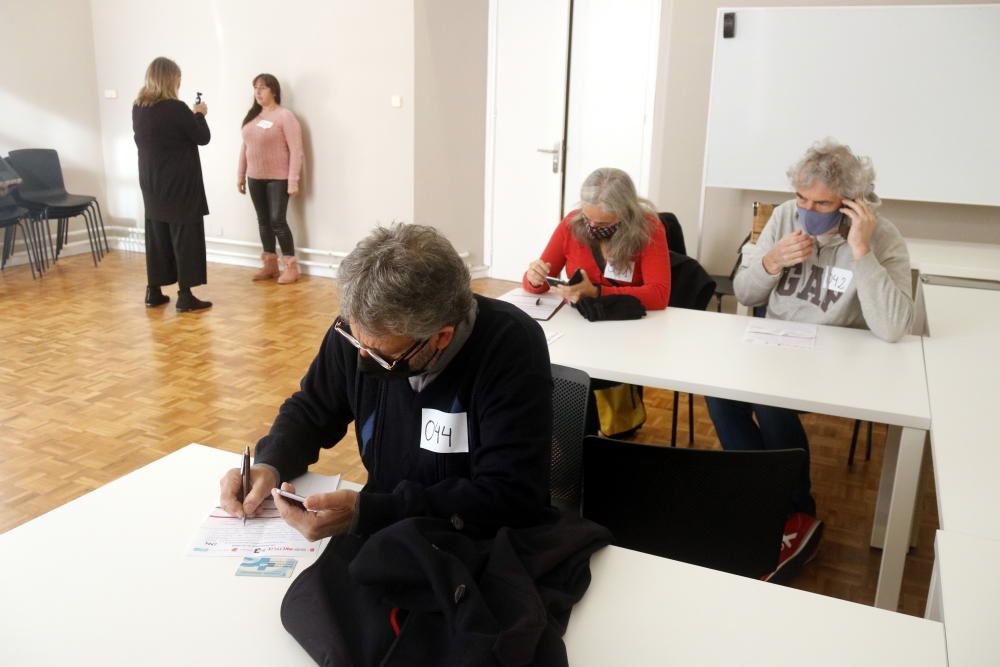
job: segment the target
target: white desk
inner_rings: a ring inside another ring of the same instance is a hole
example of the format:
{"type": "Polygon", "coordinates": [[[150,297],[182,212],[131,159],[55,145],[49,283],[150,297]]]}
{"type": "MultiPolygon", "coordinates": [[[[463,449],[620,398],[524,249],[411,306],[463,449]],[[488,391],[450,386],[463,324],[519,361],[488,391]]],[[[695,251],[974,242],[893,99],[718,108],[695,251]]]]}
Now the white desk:
{"type": "Polygon", "coordinates": [[[1000,485],[997,481],[997,473],[1000,469],[1000,435],[996,417],[1000,409],[998,385],[1000,381],[1000,291],[924,285],[923,289],[931,335],[924,340],[928,389],[933,420],[932,453],[941,529],[1000,540],[1000,485]]]}
{"type": "MultiPolygon", "coordinates": [[[[234,577],[240,558],[186,557],[184,548],[218,498],[218,480],[226,469],[239,465],[240,456],[194,444],[182,449],[0,536],[0,593],[5,609],[0,627],[0,664],[13,667],[67,664],[103,666],[258,665],[289,667],[315,664],[280,624],[279,606],[291,579],[234,577]]],[[[299,558],[295,576],[311,563],[311,559],[299,558]]]]}
{"type": "Polygon", "coordinates": [[[684,665],[690,667],[728,665],[766,665],[778,667],[869,665],[918,667],[924,665],[946,665],[943,627],[938,623],[741,577],[610,546],[591,558],[592,584],[582,601],[574,608],[565,637],[570,663],[573,667],[620,665],[684,665]]]}
{"type": "Polygon", "coordinates": [[[896,344],[887,344],[866,331],[821,325],[813,351],[744,343],[743,336],[751,317],[678,309],[651,312],[639,321],[589,322],[566,305],[551,320],[541,323],[546,332],[562,333],[549,347],[551,362],[584,370],[592,377],[890,424],[871,544],[884,548],[875,604],[895,611],[898,601],[925,439],[930,420],[921,338],[909,335],[896,344]]]}
{"type": "MultiPolygon", "coordinates": [[[[183,556],[183,548],[214,501],[221,472],[238,462],[239,456],[193,444],[5,534],[0,535],[0,584],[6,609],[0,629],[0,664],[23,667],[63,664],[104,666],[229,665],[272,667],[314,664],[280,624],[279,604],[291,580],[234,577],[238,558],[200,558],[183,556]]],[[[940,624],[611,547],[594,557],[592,587],[573,613],[566,639],[572,665],[655,664],[900,665],[915,667],[944,665],[943,629],[940,624]],[[679,659],[665,663],[660,656],[679,659]]],[[[309,563],[300,558],[296,575],[309,563]]]]}
{"type": "Polygon", "coordinates": [[[980,538],[949,530],[937,531],[935,543],[936,556],[932,595],[928,605],[928,612],[936,611],[944,622],[949,667],[996,666],[1000,660],[1000,578],[997,571],[1000,560],[1000,541],[980,538]]]}
{"type": "Polygon", "coordinates": [[[966,278],[992,280],[1000,279],[1000,245],[990,244],[922,239],[906,239],[912,268],[923,274],[932,274],[966,278]]]}

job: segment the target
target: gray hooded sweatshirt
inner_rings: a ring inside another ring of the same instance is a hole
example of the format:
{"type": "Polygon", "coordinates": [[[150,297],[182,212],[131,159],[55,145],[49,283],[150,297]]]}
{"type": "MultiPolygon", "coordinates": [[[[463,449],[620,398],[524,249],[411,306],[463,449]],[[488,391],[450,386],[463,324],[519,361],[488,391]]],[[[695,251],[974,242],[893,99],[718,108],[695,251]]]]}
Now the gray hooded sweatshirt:
{"type": "Polygon", "coordinates": [[[776,275],[769,275],[763,267],[762,258],[784,236],[802,228],[798,221],[795,199],[777,206],[755,245],[745,247],[741,265],[733,282],[736,298],[747,307],[767,305],[767,317],[782,320],[870,329],[877,337],[893,343],[908,333],[913,315],[910,263],[905,241],[893,223],[879,217],[870,242],[871,252],[858,261],[854,260],[851,248],[838,230],[818,237],[812,256],[803,263],[783,270],[776,275]]]}

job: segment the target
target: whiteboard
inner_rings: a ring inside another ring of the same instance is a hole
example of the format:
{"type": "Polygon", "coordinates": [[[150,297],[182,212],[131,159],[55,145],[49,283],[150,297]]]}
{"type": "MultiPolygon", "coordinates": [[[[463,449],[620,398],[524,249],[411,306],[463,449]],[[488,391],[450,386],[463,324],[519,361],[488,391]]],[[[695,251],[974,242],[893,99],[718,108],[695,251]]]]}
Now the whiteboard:
{"type": "Polygon", "coordinates": [[[718,9],[705,158],[705,187],[787,191],[786,171],[814,141],[830,135],[873,159],[876,170],[876,191],[882,198],[1000,206],[1000,5],[877,7],[747,8],[718,9]],[[722,17],[726,11],[736,13],[735,38],[722,38],[722,17]]]}

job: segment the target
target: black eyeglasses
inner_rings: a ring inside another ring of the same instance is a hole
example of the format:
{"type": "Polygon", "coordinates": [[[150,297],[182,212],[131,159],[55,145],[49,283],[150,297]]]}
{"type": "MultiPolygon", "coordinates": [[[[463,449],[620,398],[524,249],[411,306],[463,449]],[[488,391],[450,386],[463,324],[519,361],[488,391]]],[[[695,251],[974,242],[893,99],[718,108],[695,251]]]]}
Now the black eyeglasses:
{"type": "Polygon", "coordinates": [[[384,369],[391,371],[400,363],[407,360],[412,357],[429,342],[430,338],[423,339],[422,341],[416,341],[398,357],[392,361],[388,361],[373,349],[366,347],[349,332],[349,325],[340,315],[335,319],[334,328],[337,332],[356,348],[360,351],[364,351],[369,356],[384,369]]]}

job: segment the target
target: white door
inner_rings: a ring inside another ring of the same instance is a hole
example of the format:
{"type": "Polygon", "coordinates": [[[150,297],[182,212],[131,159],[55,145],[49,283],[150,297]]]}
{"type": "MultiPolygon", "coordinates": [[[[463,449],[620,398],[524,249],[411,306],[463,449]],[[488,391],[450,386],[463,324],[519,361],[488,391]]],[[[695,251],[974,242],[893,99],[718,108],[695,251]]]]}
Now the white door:
{"type": "Polygon", "coordinates": [[[581,183],[589,173],[599,167],[614,167],[626,171],[632,178],[641,196],[648,196],[650,173],[650,153],[660,31],[660,0],[575,0],[573,7],[569,91],[569,110],[566,144],[565,208],[570,209],[578,202],[581,183]]]}
{"type": "Polygon", "coordinates": [[[491,0],[490,8],[485,205],[485,241],[484,256],[490,264],[490,276],[519,282],[530,260],[539,257],[560,218],[563,182],[562,145],[564,134],[570,0],[491,0]]]}

